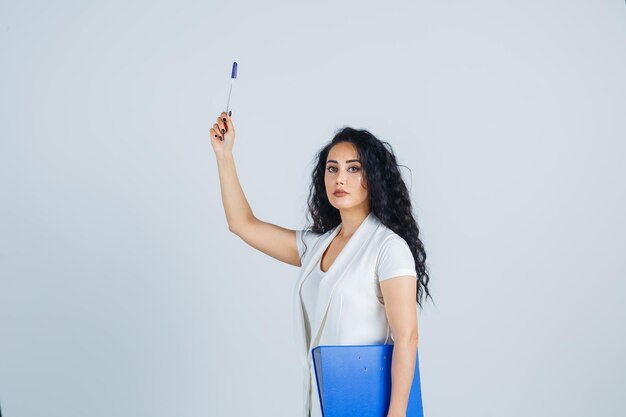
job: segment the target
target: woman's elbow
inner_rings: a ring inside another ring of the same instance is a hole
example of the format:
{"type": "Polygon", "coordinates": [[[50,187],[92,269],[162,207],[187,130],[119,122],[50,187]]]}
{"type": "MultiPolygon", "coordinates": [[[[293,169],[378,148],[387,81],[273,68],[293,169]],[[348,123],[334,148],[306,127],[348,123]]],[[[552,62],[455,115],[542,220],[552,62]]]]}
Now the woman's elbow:
{"type": "Polygon", "coordinates": [[[419,333],[415,330],[411,331],[407,331],[400,334],[394,337],[394,344],[413,345],[417,346],[419,339],[418,334],[419,333]]]}

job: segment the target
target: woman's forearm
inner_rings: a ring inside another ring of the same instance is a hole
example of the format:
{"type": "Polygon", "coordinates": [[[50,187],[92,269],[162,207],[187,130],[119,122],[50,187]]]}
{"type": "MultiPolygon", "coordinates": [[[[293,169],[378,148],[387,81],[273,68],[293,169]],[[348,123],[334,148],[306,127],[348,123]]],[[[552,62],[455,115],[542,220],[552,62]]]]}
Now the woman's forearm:
{"type": "Polygon", "coordinates": [[[226,152],[216,156],[219,174],[222,200],[226,217],[230,231],[237,233],[238,228],[255,217],[247,201],[239,181],[236,170],[234,159],[231,152],[226,152]]]}
{"type": "Polygon", "coordinates": [[[417,339],[407,338],[407,339],[394,341],[392,360],[392,367],[391,371],[392,387],[389,410],[387,416],[405,416],[413,380],[417,351],[417,339]]]}

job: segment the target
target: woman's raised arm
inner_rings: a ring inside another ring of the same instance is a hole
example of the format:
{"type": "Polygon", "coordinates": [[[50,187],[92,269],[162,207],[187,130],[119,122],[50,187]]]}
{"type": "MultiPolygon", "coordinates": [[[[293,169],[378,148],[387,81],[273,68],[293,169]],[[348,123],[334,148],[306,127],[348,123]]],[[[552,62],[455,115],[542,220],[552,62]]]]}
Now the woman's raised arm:
{"type": "Polygon", "coordinates": [[[256,249],[276,259],[295,266],[301,266],[298,251],[296,239],[296,231],[288,229],[269,223],[261,221],[255,217],[249,205],[239,182],[232,152],[235,138],[235,131],[231,117],[223,112],[210,130],[212,144],[216,157],[219,174],[222,200],[229,229],[247,243],[256,249]]]}

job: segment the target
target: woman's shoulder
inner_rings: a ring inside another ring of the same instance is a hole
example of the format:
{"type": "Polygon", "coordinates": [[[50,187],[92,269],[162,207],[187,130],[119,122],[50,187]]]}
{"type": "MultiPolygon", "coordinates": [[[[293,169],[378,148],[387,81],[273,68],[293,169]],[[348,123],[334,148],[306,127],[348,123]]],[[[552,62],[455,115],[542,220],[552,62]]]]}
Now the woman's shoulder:
{"type": "Polygon", "coordinates": [[[383,223],[379,220],[377,220],[378,226],[374,232],[373,239],[378,245],[383,246],[395,241],[400,241],[406,243],[406,241],[398,234],[388,227],[383,223]]]}
{"type": "Polygon", "coordinates": [[[376,228],[375,239],[377,248],[376,267],[376,273],[379,281],[383,281],[398,276],[416,276],[414,259],[410,248],[405,239],[382,223],[376,228]]]}

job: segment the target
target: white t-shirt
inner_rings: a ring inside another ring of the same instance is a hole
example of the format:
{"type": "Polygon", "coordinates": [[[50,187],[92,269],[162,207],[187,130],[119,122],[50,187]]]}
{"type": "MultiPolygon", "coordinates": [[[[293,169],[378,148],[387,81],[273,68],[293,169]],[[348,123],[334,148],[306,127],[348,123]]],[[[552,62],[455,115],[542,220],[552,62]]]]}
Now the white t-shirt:
{"type": "Polygon", "coordinates": [[[304,313],[305,329],[307,337],[307,344],[310,344],[311,331],[310,324],[314,319],[313,315],[318,314],[315,310],[314,307],[317,301],[320,284],[326,274],[326,273],[321,270],[321,258],[320,261],[307,277],[303,283],[300,293],[304,308],[304,313]]]}

